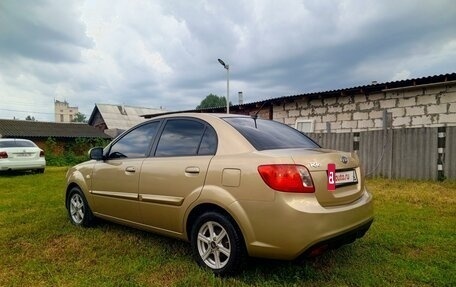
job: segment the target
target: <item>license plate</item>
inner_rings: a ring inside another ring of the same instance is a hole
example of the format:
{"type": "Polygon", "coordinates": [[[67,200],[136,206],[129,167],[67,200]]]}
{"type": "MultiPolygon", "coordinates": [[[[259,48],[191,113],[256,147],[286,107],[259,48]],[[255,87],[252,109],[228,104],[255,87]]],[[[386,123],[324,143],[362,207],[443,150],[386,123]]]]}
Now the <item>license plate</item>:
{"type": "Polygon", "coordinates": [[[355,170],[348,170],[350,171],[346,171],[336,172],[335,177],[335,181],[336,185],[340,185],[350,183],[357,183],[358,181],[357,176],[355,170]]]}
{"type": "Polygon", "coordinates": [[[18,157],[28,157],[32,155],[28,153],[27,153],[19,153],[15,155],[18,157]]]}

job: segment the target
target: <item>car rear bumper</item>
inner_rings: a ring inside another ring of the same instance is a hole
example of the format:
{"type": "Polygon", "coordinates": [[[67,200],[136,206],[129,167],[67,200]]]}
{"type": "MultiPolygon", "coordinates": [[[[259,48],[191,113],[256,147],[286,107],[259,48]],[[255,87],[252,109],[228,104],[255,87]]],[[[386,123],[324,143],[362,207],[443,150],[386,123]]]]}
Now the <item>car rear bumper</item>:
{"type": "Polygon", "coordinates": [[[302,254],[300,256],[304,258],[309,257],[313,257],[319,255],[323,252],[329,249],[335,249],[340,247],[340,246],[352,243],[357,239],[363,237],[370,227],[373,222],[373,218],[362,225],[344,233],[326,240],[319,242],[310,247],[302,254]]]}
{"type": "Polygon", "coordinates": [[[282,193],[277,193],[276,200],[269,206],[259,203],[254,204],[250,203],[242,204],[249,218],[251,231],[243,230],[246,237],[248,251],[250,256],[292,260],[302,255],[311,256],[324,249],[336,247],[353,241],[357,238],[362,237],[369,228],[373,220],[373,212],[372,195],[365,191],[361,197],[352,203],[334,207],[322,207],[312,194],[301,195],[282,193]]]}
{"type": "Polygon", "coordinates": [[[44,159],[40,160],[25,162],[16,162],[12,161],[4,162],[0,162],[0,171],[15,170],[26,170],[37,169],[41,169],[45,168],[46,164],[46,163],[44,159]]]}

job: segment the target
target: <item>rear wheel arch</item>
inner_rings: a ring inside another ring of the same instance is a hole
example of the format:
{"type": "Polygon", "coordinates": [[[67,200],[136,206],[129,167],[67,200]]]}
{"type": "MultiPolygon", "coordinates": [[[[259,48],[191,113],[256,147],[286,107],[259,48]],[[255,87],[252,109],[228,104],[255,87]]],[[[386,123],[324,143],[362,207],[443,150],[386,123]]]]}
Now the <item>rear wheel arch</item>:
{"type": "Polygon", "coordinates": [[[218,213],[227,217],[227,218],[240,233],[243,239],[244,245],[246,244],[245,240],[245,236],[242,231],[238,223],[230,213],[223,208],[218,205],[210,203],[203,203],[194,207],[189,214],[187,218],[185,226],[186,226],[186,237],[190,242],[192,229],[197,219],[203,214],[207,212],[214,212],[218,213]]]}
{"type": "Polygon", "coordinates": [[[213,203],[201,203],[193,208],[187,217],[186,228],[187,238],[190,242],[195,259],[201,267],[208,268],[217,275],[222,276],[233,274],[242,269],[246,261],[248,254],[245,237],[243,232],[235,218],[231,215],[229,211],[220,206],[213,203]],[[214,237],[210,240],[207,233],[210,229],[214,237]],[[210,244],[207,240],[213,241],[210,244]]]}
{"type": "Polygon", "coordinates": [[[194,256],[197,262],[201,267],[210,269],[216,275],[223,276],[233,274],[242,269],[247,255],[242,233],[230,216],[226,213],[212,210],[208,210],[197,217],[192,229],[190,242],[194,256]]]}

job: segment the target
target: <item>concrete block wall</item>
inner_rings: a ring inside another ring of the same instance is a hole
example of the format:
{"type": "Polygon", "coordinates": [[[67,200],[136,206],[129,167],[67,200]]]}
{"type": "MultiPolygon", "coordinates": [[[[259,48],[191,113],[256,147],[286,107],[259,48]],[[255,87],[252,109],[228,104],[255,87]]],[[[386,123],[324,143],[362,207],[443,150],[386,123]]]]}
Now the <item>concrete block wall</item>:
{"type": "Polygon", "coordinates": [[[273,119],[294,127],[297,120],[314,120],[314,133],[328,132],[326,123],[330,123],[331,132],[355,132],[382,129],[386,110],[388,125],[394,128],[404,128],[456,126],[456,84],[448,84],[442,83],[442,85],[423,87],[414,87],[369,94],[356,94],[346,95],[342,94],[336,97],[332,97],[312,99],[305,97],[280,105],[273,105],[273,119]]]}

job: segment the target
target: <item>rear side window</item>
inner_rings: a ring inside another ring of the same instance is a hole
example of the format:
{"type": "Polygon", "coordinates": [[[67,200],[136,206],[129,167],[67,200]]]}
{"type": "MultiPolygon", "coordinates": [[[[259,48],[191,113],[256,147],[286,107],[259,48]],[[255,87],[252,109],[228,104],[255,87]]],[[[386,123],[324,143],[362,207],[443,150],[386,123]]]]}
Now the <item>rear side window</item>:
{"type": "Polygon", "coordinates": [[[304,134],[286,125],[270,120],[257,119],[242,117],[244,118],[228,117],[223,119],[230,124],[237,130],[258,150],[278,149],[299,148],[317,148],[319,146],[304,134]]]}
{"type": "Polygon", "coordinates": [[[203,135],[207,125],[197,121],[184,119],[177,119],[167,121],[157,146],[155,156],[159,157],[172,156],[190,156],[197,155],[203,135]]]}
{"type": "Polygon", "coordinates": [[[217,140],[217,136],[215,131],[212,127],[208,126],[207,127],[205,131],[198,151],[198,155],[215,155],[217,149],[217,145],[218,141],[217,140]]]}
{"type": "Polygon", "coordinates": [[[14,147],[36,147],[36,146],[33,142],[21,140],[9,140],[7,141],[0,141],[0,146],[1,148],[14,147]]]}

